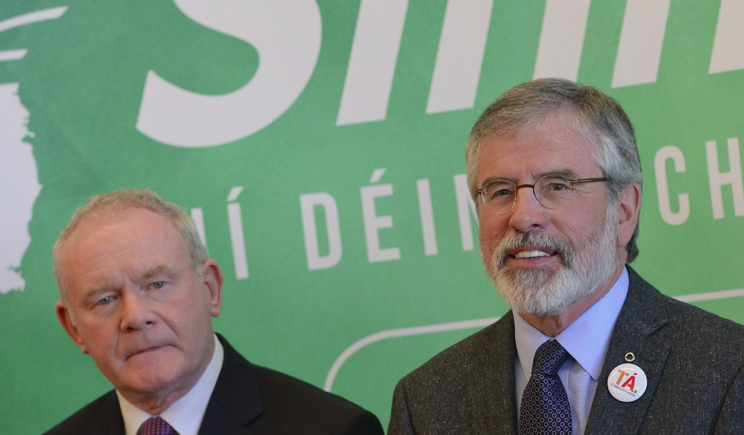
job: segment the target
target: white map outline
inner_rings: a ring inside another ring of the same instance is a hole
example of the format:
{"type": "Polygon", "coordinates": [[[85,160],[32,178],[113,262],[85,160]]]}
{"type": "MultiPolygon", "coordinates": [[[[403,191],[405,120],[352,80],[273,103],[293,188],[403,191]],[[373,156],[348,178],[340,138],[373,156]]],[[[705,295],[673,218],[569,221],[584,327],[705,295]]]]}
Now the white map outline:
{"type": "MultiPolygon", "coordinates": [[[[0,248],[0,294],[6,294],[13,290],[24,291],[25,283],[20,270],[21,262],[31,241],[28,226],[33,216],[33,208],[42,188],[38,178],[38,171],[31,144],[24,140],[35,135],[27,129],[30,114],[18,95],[19,83],[0,83],[0,248]]],[[[67,10],[67,5],[24,14],[0,21],[0,32],[37,22],[60,18],[67,10]]],[[[28,53],[27,49],[0,50],[0,61],[21,60],[28,53]]]]}

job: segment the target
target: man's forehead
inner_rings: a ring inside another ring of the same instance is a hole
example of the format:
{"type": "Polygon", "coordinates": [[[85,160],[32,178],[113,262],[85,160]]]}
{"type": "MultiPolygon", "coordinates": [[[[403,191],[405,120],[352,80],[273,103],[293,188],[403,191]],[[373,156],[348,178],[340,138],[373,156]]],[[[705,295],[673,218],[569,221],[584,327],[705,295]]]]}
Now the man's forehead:
{"type": "MultiPolygon", "coordinates": [[[[68,257],[63,261],[61,274],[70,294],[92,295],[104,291],[121,288],[126,282],[140,283],[161,276],[174,276],[187,271],[193,271],[186,251],[179,252],[166,249],[154,249],[143,245],[132,248],[114,249],[108,251],[105,242],[99,248],[88,244],[71,247],[68,257]]],[[[173,244],[174,249],[179,249],[180,245],[173,244]]]]}
{"type": "Polygon", "coordinates": [[[565,155],[568,159],[577,163],[586,162],[595,162],[597,149],[593,142],[574,130],[558,125],[544,126],[521,133],[499,134],[499,133],[489,136],[483,141],[480,153],[481,160],[507,159],[515,157],[529,157],[539,159],[555,159],[565,155]]]}
{"type": "MultiPolygon", "coordinates": [[[[179,250],[188,255],[188,250],[182,236],[174,224],[167,217],[143,208],[130,208],[122,211],[106,212],[81,221],[70,234],[61,251],[60,256],[63,263],[71,255],[75,257],[86,254],[96,253],[101,256],[106,256],[108,252],[113,253],[122,248],[130,249],[152,245],[155,251],[168,250],[179,250]]],[[[91,262],[96,258],[89,258],[91,262]]]]}
{"type": "Polygon", "coordinates": [[[546,136],[558,143],[574,142],[577,138],[581,138],[586,141],[593,142],[595,138],[590,137],[589,129],[582,119],[575,111],[567,109],[555,110],[521,122],[504,130],[494,133],[494,135],[500,135],[506,138],[522,138],[528,140],[532,140],[546,136]]]}

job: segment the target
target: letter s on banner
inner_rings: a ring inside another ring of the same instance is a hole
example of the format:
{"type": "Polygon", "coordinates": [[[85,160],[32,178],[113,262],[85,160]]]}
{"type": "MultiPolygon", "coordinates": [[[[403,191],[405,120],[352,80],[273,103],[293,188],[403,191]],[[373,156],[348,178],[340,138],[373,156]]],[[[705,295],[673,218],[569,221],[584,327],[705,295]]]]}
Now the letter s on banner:
{"type": "Polygon", "coordinates": [[[136,127],[140,132],[153,139],[166,144],[183,147],[205,147],[219,145],[246,137],[266,127],[284,113],[296,100],[304,89],[314,70],[320,50],[322,22],[318,6],[314,0],[276,0],[272,1],[214,0],[207,2],[199,0],[173,0],[184,14],[199,24],[250,43],[257,49],[260,63],[254,77],[240,89],[224,95],[203,95],[183,89],[165,80],[152,70],[148,72],[136,127]]]}

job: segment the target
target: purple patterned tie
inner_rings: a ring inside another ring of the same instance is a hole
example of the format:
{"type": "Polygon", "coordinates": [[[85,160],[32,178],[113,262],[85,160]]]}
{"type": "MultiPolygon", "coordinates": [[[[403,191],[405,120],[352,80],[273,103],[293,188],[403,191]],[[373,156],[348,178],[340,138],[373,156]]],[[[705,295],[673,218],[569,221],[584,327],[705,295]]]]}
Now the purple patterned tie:
{"type": "Polygon", "coordinates": [[[138,430],[137,435],[175,435],[176,433],[172,427],[164,420],[158,416],[154,416],[149,419],[142,424],[138,430]]]}
{"type": "Polygon", "coordinates": [[[568,357],[568,352],[555,340],[549,340],[539,347],[535,355],[531,377],[523,393],[520,410],[519,427],[520,435],[552,434],[571,435],[572,427],[571,411],[566,391],[558,375],[558,370],[568,357]]]}

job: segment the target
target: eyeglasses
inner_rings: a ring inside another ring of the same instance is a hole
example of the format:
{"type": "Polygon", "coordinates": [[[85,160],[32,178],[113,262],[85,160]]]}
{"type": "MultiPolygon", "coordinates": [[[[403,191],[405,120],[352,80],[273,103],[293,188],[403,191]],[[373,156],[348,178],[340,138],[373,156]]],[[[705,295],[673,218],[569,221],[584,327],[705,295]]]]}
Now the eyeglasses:
{"type": "Polygon", "coordinates": [[[574,196],[574,185],[578,184],[609,181],[607,178],[570,179],[559,175],[545,175],[537,180],[534,184],[523,184],[517,185],[508,180],[500,179],[489,181],[481,188],[476,191],[479,195],[485,207],[491,212],[497,214],[507,213],[513,209],[516,203],[518,189],[525,187],[532,188],[537,201],[546,208],[551,209],[558,208],[570,202],[574,196]]]}

